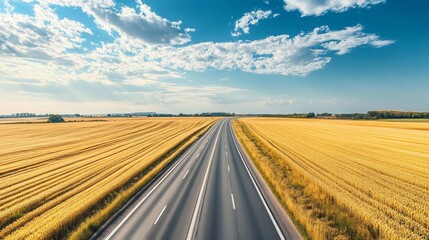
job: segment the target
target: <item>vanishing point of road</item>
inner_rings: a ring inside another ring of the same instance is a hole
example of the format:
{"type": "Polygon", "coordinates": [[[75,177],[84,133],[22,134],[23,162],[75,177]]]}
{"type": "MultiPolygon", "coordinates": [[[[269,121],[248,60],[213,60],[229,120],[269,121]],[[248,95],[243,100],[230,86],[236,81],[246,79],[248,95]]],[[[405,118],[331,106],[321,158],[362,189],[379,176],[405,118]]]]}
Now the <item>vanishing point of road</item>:
{"type": "Polygon", "coordinates": [[[206,240],[215,239],[243,239],[247,240],[256,239],[301,239],[296,229],[276,200],[244,152],[234,134],[231,124],[231,117],[219,121],[160,175],[147,188],[142,190],[126,207],[108,221],[92,238],[97,239],[121,240],[144,239],[202,239],[206,240]]]}

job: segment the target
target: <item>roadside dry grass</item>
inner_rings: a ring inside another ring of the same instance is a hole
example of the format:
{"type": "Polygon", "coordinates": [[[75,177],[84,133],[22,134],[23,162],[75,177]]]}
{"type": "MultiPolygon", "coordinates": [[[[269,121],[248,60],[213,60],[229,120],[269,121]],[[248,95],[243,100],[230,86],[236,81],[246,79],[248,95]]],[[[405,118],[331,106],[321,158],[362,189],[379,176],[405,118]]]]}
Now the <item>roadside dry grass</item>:
{"type": "Polygon", "coordinates": [[[234,123],[234,128],[242,143],[269,185],[305,237],[311,239],[429,239],[429,124],[404,122],[357,121],[287,119],[250,118],[242,118],[234,123]]]}
{"type": "Polygon", "coordinates": [[[114,121],[53,124],[8,124],[0,125],[0,203],[0,239],[55,239],[67,237],[72,230],[78,229],[73,237],[77,239],[85,238],[124,203],[180,152],[195,140],[197,135],[208,128],[216,120],[211,118],[150,118],[146,119],[118,119],[114,121]]]}

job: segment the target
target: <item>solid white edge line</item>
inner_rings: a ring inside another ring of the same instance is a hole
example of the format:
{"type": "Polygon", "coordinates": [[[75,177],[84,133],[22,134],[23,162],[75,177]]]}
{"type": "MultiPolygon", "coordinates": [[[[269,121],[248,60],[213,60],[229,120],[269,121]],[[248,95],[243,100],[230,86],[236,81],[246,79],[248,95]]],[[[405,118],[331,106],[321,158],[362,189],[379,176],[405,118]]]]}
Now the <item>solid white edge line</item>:
{"type": "Polygon", "coordinates": [[[214,125],[205,135],[196,142],[176,163],[162,178],[151,190],[141,201],[137,204],[113,230],[106,238],[106,240],[109,240],[119,229],[128,219],[140,206],[151,194],[165,179],[182,161],[185,157],[191,153],[194,148],[205,138],[208,137],[210,132],[214,130],[214,125]]]}
{"type": "Polygon", "coordinates": [[[231,197],[233,206],[234,211],[235,209],[235,204],[234,200],[233,193],[231,193],[231,197]]]}
{"type": "Polygon", "coordinates": [[[155,226],[156,224],[160,218],[166,208],[167,205],[166,204],[156,219],[154,223],[155,226]]]}
{"type": "Polygon", "coordinates": [[[182,179],[186,179],[185,178],[189,172],[189,170],[187,170],[187,171],[183,177],[182,179]]]}
{"type": "MultiPolygon", "coordinates": [[[[268,213],[270,217],[270,218],[274,225],[280,238],[280,239],[285,240],[285,238],[278,225],[274,218],[274,217],[269,208],[258,187],[249,170],[239,149],[235,139],[234,134],[232,137],[240,157],[256,189],[260,198],[268,213]]],[[[231,133],[233,133],[233,131],[231,125],[230,126],[231,133]]]]}
{"type": "Polygon", "coordinates": [[[196,219],[198,214],[202,199],[202,197],[207,181],[209,172],[213,158],[217,143],[218,138],[224,123],[223,121],[218,131],[210,158],[206,171],[204,176],[203,183],[200,190],[195,208],[193,214],[190,227],[189,228],[186,239],[191,240],[193,236],[196,222],[196,219]]]}

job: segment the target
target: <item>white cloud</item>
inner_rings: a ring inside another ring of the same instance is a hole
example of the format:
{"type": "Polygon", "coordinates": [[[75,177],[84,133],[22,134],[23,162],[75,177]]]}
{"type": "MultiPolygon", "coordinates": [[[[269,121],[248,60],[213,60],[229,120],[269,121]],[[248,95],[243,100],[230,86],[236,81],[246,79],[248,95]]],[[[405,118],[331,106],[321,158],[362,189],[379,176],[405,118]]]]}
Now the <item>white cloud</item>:
{"type": "Polygon", "coordinates": [[[358,29],[357,37],[353,38],[348,38],[340,41],[336,40],[332,41],[328,41],[322,44],[322,47],[326,49],[332,51],[336,51],[337,55],[342,55],[348,53],[352,49],[359,46],[366,45],[370,45],[377,48],[389,45],[395,42],[391,40],[380,40],[378,36],[373,34],[365,34],[361,32],[363,28],[360,24],[352,28],[346,28],[345,34],[352,32],[356,32],[358,29]]]}
{"type": "Polygon", "coordinates": [[[171,21],[161,17],[151,10],[151,8],[140,0],[137,0],[137,9],[126,6],[119,6],[112,0],[90,0],[86,1],[76,0],[32,0],[45,5],[54,5],[68,7],[76,7],[81,8],[83,12],[93,17],[98,27],[110,33],[114,32],[119,33],[122,37],[136,39],[148,44],[183,44],[189,42],[191,38],[189,33],[195,30],[191,28],[181,29],[182,21],[171,21]]]}
{"type": "Polygon", "coordinates": [[[116,12],[109,8],[102,8],[95,6],[90,6],[88,12],[96,18],[96,22],[104,29],[111,32],[113,30],[119,33],[123,36],[134,38],[150,44],[183,44],[190,41],[190,36],[187,32],[192,32],[193,29],[188,28],[185,30],[181,30],[180,26],[182,23],[181,21],[173,22],[161,17],[152,11],[151,11],[150,7],[138,1],[139,3],[139,10],[137,11],[133,8],[125,6],[120,8],[119,12],[116,12]]]}
{"type": "Polygon", "coordinates": [[[362,25],[357,25],[353,27],[348,27],[342,30],[332,31],[326,26],[314,29],[311,33],[302,33],[292,38],[287,35],[271,36],[261,40],[216,43],[210,42],[200,43],[182,47],[168,47],[158,48],[148,52],[150,59],[158,61],[165,67],[175,69],[181,69],[189,71],[202,71],[208,69],[231,70],[237,69],[247,72],[262,74],[297,75],[305,75],[313,71],[323,68],[331,59],[332,54],[342,55],[349,52],[354,48],[367,45],[375,47],[380,47],[393,43],[393,41],[387,40],[381,40],[377,35],[364,33],[362,25]]]}
{"type": "Polygon", "coordinates": [[[259,9],[259,10],[246,13],[239,19],[236,21],[234,27],[234,31],[230,34],[235,37],[239,36],[243,34],[249,34],[250,26],[251,25],[256,25],[258,24],[260,20],[269,18],[273,11],[269,10],[265,11],[259,9]]]}
{"type": "MultiPolygon", "coordinates": [[[[124,34],[116,37],[113,43],[103,43],[95,49],[78,53],[70,53],[70,50],[82,48],[84,34],[92,34],[91,30],[87,28],[81,23],[65,18],[60,18],[50,6],[60,4],[67,6],[81,6],[84,12],[89,12],[92,6],[99,6],[98,11],[109,11],[123,21],[135,22],[143,16],[148,23],[166,24],[170,22],[150,11],[148,7],[139,1],[140,12],[128,7],[122,7],[119,12],[110,11],[115,2],[107,0],[86,1],[87,5],[82,5],[82,1],[72,0],[45,0],[34,5],[34,16],[12,13],[0,13],[0,56],[3,56],[0,71],[7,72],[10,79],[36,79],[41,82],[83,80],[115,85],[125,82],[137,83],[141,81],[183,78],[187,71],[203,71],[208,69],[229,70],[239,70],[256,74],[306,75],[325,66],[334,55],[346,54],[355,48],[363,46],[382,47],[393,43],[393,41],[380,39],[378,35],[365,33],[361,24],[339,30],[331,30],[327,26],[316,28],[308,33],[302,33],[293,37],[286,35],[270,36],[266,38],[252,41],[220,42],[205,42],[183,46],[159,44],[142,44],[139,40],[124,34]],[[37,69],[38,74],[33,74],[31,69],[37,69]]],[[[255,15],[262,16],[270,16],[270,12],[255,15]]],[[[252,21],[243,21],[249,23],[257,23],[257,18],[252,21]]],[[[110,21],[94,19],[105,24],[110,21]]],[[[108,24],[104,29],[115,28],[108,24]]],[[[185,29],[186,33],[194,29],[185,29]]]]}
{"type": "Polygon", "coordinates": [[[66,18],[60,19],[50,7],[36,4],[34,7],[34,17],[26,15],[14,13],[0,13],[0,55],[10,55],[20,57],[47,60],[55,60],[60,63],[65,64],[71,64],[70,59],[63,56],[67,50],[79,48],[84,40],[82,33],[92,34],[92,31],[80,23],[66,18]]]}
{"type": "MultiPolygon", "coordinates": [[[[349,52],[356,47],[365,46],[381,47],[392,43],[392,41],[380,39],[377,35],[364,33],[361,25],[334,31],[326,27],[315,28],[312,32],[300,34],[294,37],[286,35],[272,36],[259,40],[215,43],[211,42],[206,42],[184,46],[138,44],[134,38],[119,36],[111,43],[103,43],[96,49],[79,53],[69,53],[70,49],[80,48],[84,40],[82,34],[93,34],[83,24],[66,18],[60,19],[50,5],[42,4],[36,4],[34,8],[34,17],[13,13],[0,13],[0,54],[2,58],[0,69],[3,73],[4,78],[20,80],[33,80],[45,84],[52,81],[63,82],[81,80],[113,85],[128,84],[138,85],[147,81],[153,81],[165,79],[181,79],[187,71],[203,71],[208,69],[229,70],[238,70],[260,74],[297,75],[305,75],[322,68],[331,60],[333,54],[341,55],[349,52]]],[[[135,17],[136,11],[126,8],[117,14],[124,19],[135,17]]],[[[158,16],[147,13],[147,18],[149,22],[158,21],[158,16]]],[[[102,2],[102,6],[111,6],[111,2],[102,2]]]]}
{"type": "Polygon", "coordinates": [[[312,15],[319,16],[324,14],[329,11],[338,12],[343,12],[351,8],[365,8],[374,5],[378,4],[385,3],[386,0],[284,0],[285,4],[285,9],[288,11],[292,11],[297,10],[301,12],[302,16],[308,16],[312,15]]]}

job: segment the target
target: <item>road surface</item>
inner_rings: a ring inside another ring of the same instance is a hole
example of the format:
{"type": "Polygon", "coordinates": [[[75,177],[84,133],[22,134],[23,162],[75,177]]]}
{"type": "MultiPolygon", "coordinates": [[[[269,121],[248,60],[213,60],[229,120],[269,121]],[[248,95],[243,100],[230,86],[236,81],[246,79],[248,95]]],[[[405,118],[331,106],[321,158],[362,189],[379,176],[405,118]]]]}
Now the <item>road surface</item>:
{"type": "Polygon", "coordinates": [[[231,117],[219,121],[153,182],[137,196],[117,215],[106,224],[94,235],[93,239],[116,239],[120,240],[129,239],[229,239],[300,239],[299,235],[295,228],[276,201],[246,156],[234,135],[231,125],[231,117]]]}

